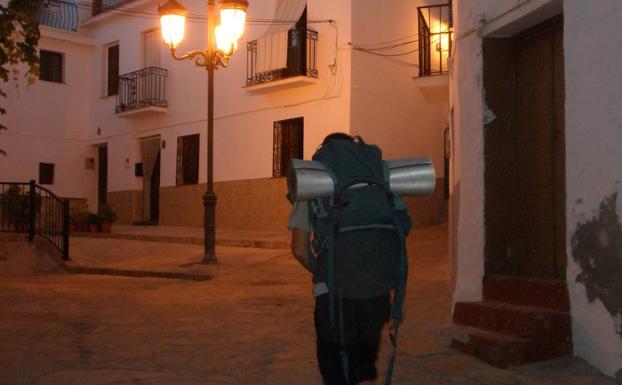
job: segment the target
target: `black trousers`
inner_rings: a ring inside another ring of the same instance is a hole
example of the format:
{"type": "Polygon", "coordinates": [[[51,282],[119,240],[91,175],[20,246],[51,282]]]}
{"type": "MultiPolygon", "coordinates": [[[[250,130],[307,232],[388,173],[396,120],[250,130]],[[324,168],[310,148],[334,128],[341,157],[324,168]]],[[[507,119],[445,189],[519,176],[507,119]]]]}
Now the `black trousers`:
{"type": "Polygon", "coordinates": [[[326,384],[334,385],[354,385],[362,381],[371,380],[378,378],[376,365],[382,328],[389,318],[391,305],[389,294],[369,299],[355,299],[334,297],[334,325],[331,325],[330,307],[328,294],[316,297],[315,316],[315,327],[317,339],[317,355],[320,372],[326,384]],[[344,349],[347,356],[349,381],[345,379],[341,353],[344,349]],[[341,338],[340,327],[340,317],[343,317],[343,344],[341,338]]]}

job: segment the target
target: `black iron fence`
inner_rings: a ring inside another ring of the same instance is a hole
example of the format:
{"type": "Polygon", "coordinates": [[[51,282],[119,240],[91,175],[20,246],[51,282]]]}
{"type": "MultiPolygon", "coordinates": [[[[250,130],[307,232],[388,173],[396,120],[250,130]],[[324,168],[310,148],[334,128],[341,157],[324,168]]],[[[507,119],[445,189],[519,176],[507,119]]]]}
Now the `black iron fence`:
{"type": "Polygon", "coordinates": [[[60,198],[47,189],[35,184],[35,180],[28,183],[12,182],[0,182],[0,232],[7,232],[26,233],[31,242],[35,236],[46,240],[63,254],[63,259],[68,259],[69,247],[69,200],[65,198],[60,198]]]}
{"type": "Polygon", "coordinates": [[[427,76],[444,74],[448,72],[448,67],[447,62],[451,52],[453,33],[451,13],[451,4],[418,7],[418,33],[419,55],[419,76],[427,76]]]}
{"type": "Polygon", "coordinates": [[[148,67],[143,69],[119,76],[116,113],[133,110],[150,106],[167,107],[165,80],[167,76],[167,69],[156,67],[148,67]]]}
{"type": "Polygon", "coordinates": [[[295,28],[288,31],[287,64],[287,68],[258,72],[257,68],[258,47],[257,40],[247,43],[247,77],[246,86],[251,86],[295,76],[306,76],[316,78],[318,77],[317,62],[317,50],[318,32],[308,29],[299,29],[295,28]]]}

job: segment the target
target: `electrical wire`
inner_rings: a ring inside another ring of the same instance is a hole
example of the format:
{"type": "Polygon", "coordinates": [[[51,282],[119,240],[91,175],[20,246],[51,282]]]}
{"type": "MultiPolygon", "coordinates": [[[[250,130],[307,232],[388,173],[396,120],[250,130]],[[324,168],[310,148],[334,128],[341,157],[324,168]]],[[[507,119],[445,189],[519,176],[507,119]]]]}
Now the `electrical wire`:
{"type": "MultiPolygon", "coordinates": [[[[156,12],[118,6],[116,7],[102,8],[102,12],[130,17],[134,17],[148,19],[159,18],[159,14],[156,12]]],[[[246,23],[250,25],[287,25],[294,24],[299,20],[282,20],[274,19],[252,18],[248,18],[246,23]]],[[[94,8],[92,4],[80,1],[73,2],[69,0],[52,0],[59,3],[74,5],[83,10],[92,10],[94,8]]],[[[188,14],[186,19],[190,22],[206,23],[208,19],[207,15],[203,14],[188,14]]],[[[324,20],[308,20],[307,24],[319,24],[332,22],[333,20],[328,19],[324,20]]]]}

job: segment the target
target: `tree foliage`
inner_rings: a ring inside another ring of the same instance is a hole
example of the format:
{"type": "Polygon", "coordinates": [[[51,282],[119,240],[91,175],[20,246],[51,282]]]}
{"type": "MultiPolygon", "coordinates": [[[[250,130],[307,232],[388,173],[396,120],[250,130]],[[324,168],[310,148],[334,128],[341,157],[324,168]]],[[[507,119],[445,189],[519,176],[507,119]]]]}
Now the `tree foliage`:
{"type": "MultiPolygon", "coordinates": [[[[11,79],[17,81],[20,74],[19,64],[25,64],[27,69],[24,75],[29,85],[37,79],[39,72],[39,60],[37,49],[40,36],[37,14],[39,1],[33,0],[11,0],[7,2],[0,2],[0,82],[6,84],[11,79]]],[[[0,88],[0,98],[7,98],[7,93],[0,88]]],[[[6,114],[6,110],[0,106],[0,115],[6,114]]],[[[7,128],[0,124],[0,131],[7,128]]],[[[4,154],[1,148],[0,154],[4,154]]]]}

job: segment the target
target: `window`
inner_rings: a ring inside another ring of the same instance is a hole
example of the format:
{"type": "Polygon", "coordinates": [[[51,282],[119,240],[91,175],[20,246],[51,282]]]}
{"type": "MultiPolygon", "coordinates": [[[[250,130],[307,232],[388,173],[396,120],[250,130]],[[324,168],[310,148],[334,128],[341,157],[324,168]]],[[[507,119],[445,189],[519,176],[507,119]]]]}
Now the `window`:
{"type": "Polygon", "coordinates": [[[192,135],[182,136],[177,138],[177,153],[176,176],[176,185],[194,184],[198,183],[199,159],[199,142],[200,134],[194,134],[192,135]]]}
{"type": "Polygon", "coordinates": [[[453,33],[451,9],[451,1],[447,4],[418,7],[418,25],[419,77],[426,76],[446,74],[448,71],[448,59],[450,55],[452,45],[453,33]]]}
{"type": "Polygon", "coordinates": [[[107,95],[109,96],[118,94],[119,70],[119,44],[107,47],[107,95]]]}
{"type": "Polygon", "coordinates": [[[60,83],[64,82],[63,81],[63,54],[61,53],[42,50],[40,52],[40,70],[39,79],[42,80],[60,83]]]}
{"type": "Polygon", "coordinates": [[[39,184],[43,185],[44,184],[52,185],[54,181],[54,164],[52,163],[39,163],[39,184]]]}
{"type": "Polygon", "coordinates": [[[273,135],[273,177],[281,177],[287,175],[288,168],[290,159],[296,158],[303,159],[303,135],[304,117],[284,120],[274,122],[273,135]]]}

